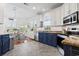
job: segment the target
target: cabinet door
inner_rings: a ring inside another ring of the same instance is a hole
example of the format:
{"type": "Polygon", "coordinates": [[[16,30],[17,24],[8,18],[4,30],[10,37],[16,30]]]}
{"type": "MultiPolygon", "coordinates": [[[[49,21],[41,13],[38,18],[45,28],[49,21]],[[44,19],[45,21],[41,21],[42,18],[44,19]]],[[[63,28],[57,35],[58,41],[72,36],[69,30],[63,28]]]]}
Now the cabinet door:
{"type": "Polygon", "coordinates": [[[71,46],[72,50],[70,51],[72,52],[71,55],[74,56],[79,56],[79,48],[71,46]]]}
{"type": "Polygon", "coordinates": [[[45,33],[44,36],[44,43],[47,44],[48,44],[48,37],[49,37],[48,33],[45,33]]]}
{"type": "Polygon", "coordinates": [[[52,26],[55,26],[56,24],[56,16],[57,18],[56,14],[56,10],[55,9],[50,12],[52,18],[52,22],[51,20],[52,23],[52,26]]]}
{"type": "Polygon", "coordinates": [[[77,3],[70,3],[70,14],[71,14],[77,11],[77,3]]]}
{"type": "Polygon", "coordinates": [[[54,47],[58,46],[57,45],[57,35],[55,34],[51,34],[51,40],[53,44],[54,47]]]}
{"type": "Polygon", "coordinates": [[[48,35],[47,38],[47,44],[50,45],[51,45],[51,37],[50,33],[46,34],[48,35]]]}
{"type": "Polygon", "coordinates": [[[61,7],[61,11],[60,15],[61,13],[60,24],[63,25],[63,21],[64,15],[64,3],[61,7]]]}
{"type": "Polygon", "coordinates": [[[70,13],[70,3],[65,3],[64,6],[64,17],[68,16],[70,13]]]}
{"type": "Polygon", "coordinates": [[[3,35],[2,42],[3,40],[2,45],[2,49],[3,51],[2,52],[3,54],[7,52],[8,50],[9,52],[10,43],[10,39],[8,35],[3,35]]]}
{"type": "Polygon", "coordinates": [[[57,36],[55,34],[49,33],[48,45],[50,45],[56,47],[57,45],[57,38],[56,40],[57,36]]]}
{"type": "Polygon", "coordinates": [[[45,43],[45,33],[41,32],[39,34],[39,42],[44,43],[45,43]]]}
{"type": "Polygon", "coordinates": [[[65,45],[63,46],[64,52],[64,56],[71,56],[71,46],[65,45]]]}
{"type": "Polygon", "coordinates": [[[54,17],[53,15],[54,20],[53,18],[54,24],[55,25],[60,25],[60,24],[61,12],[60,13],[61,9],[59,6],[58,8],[56,8],[52,11],[54,11],[54,17]]]}
{"type": "Polygon", "coordinates": [[[44,43],[45,45],[46,41],[46,33],[42,33],[42,43],[44,43]]]}
{"type": "Polygon", "coordinates": [[[39,32],[39,42],[42,42],[42,34],[43,33],[39,32]]]}
{"type": "Polygon", "coordinates": [[[0,37],[0,56],[1,54],[1,49],[2,47],[1,36],[0,37]]]}
{"type": "Polygon", "coordinates": [[[0,23],[2,23],[3,23],[4,18],[3,20],[4,14],[4,6],[5,4],[4,3],[0,3],[0,23]],[[2,18],[2,19],[1,20],[1,18],[2,18]],[[1,22],[1,21],[2,21],[2,22],[1,22]]]}

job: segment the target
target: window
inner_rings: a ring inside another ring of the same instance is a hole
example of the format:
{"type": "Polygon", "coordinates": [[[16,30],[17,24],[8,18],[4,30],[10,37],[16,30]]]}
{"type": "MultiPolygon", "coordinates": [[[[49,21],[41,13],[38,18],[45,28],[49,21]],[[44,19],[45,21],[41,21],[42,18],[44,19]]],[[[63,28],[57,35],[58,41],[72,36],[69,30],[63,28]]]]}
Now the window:
{"type": "Polygon", "coordinates": [[[52,20],[50,16],[46,16],[45,18],[44,16],[43,26],[46,27],[51,26],[51,22],[52,20]]]}

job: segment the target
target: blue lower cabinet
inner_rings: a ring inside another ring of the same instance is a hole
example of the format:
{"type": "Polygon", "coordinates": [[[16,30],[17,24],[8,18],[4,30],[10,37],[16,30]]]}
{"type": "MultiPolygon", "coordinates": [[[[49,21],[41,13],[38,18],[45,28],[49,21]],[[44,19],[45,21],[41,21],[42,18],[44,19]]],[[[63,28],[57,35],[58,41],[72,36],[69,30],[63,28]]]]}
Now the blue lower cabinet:
{"type": "Polygon", "coordinates": [[[43,33],[39,32],[39,37],[38,35],[39,39],[39,42],[42,42],[42,34],[43,33]]]}
{"type": "Polygon", "coordinates": [[[47,33],[44,33],[43,38],[43,43],[46,44],[47,44],[47,40],[48,38],[47,33]]]}
{"type": "Polygon", "coordinates": [[[1,39],[1,35],[0,38],[0,56],[2,53],[1,52],[2,44],[1,39]]]}
{"type": "Polygon", "coordinates": [[[39,32],[39,42],[44,43],[44,33],[43,32],[39,32]]]}
{"type": "Polygon", "coordinates": [[[8,51],[9,51],[10,44],[10,40],[9,35],[4,35],[3,38],[2,49],[3,50],[2,53],[3,54],[7,52],[8,51]]]}
{"type": "Polygon", "coordinates": [[[10,43],[10,41],[9,34],[4,34],[6,35],[0,35],[0,55],[2,55],[8,51],[9,51],[10,43]]]}
{"type": "Polygon", "coordinates": [[[51,39],[52,45],[56,47],[57,45],[57,34],[51,34],[51,39]]]}
{"type": "Polygon", "coordinates": [[[63,47],[64,52],[64,56],[71,56],[71,46],[65,45],[63,47]]]}
{"type": "Polygon", "coordinates": [[[43,44],[44,42],[44,33],[42,33],[42,39],[41,40],[43,44]]]}
{"type": "Polygon", "coordinates": [[[55,47],[57,46],[57,38],[55,37],[58,37],[54,34],[50,33],[48,37],[49,37],[48,40],[48,44],[55,47]]]}
{"type": "Polygon", "coordinates": [[[56,47],[57,45],[57,35],[53,33],[51,33],[39,32],[39,42],[49,45],[54,46],[56,47]]]}

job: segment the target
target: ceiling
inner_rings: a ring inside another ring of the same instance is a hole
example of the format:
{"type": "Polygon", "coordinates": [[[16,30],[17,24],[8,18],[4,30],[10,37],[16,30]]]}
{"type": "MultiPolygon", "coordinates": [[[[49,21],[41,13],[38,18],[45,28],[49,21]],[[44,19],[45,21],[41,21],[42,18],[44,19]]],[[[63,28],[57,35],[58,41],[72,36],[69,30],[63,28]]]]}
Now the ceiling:
{"type": "Polygon", "coordinates": [[[53,9],[62,5],[64,3],[12,3],[10,4],[17,6],[15,7],[19,7],[26,10],[27,16],[26,14],[26,18],[29,18],[35,15],[39,15],[49,11],[53,9]]]}

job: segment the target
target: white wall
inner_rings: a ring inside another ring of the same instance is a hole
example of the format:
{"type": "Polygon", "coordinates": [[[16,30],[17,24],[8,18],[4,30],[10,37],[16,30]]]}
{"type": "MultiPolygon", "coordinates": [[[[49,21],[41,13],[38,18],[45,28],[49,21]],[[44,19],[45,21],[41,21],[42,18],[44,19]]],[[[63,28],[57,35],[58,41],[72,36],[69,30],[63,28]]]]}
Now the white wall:
{"type": "Polygon", "coordinates": [[[8,17],[9,18],[13,18],[15,20],[16,24],[15,28],[16,27],[18,27],[25,23],[25,17],[26,11],[24,9],[14,6],[16,5],[6,4],[5,7],[5,20],[6,18],[5,22],[7,26],[6,27],[10,24],[9,21],[8,17]]]}
{"type": "Polygon", "coordinates": [[[3,23],[1,24],[0,25],[0,34],[3,34],[5,30],[4,21],[4,8],[5,4],[4,3],[0,3],[0,23],[3,23]]]}

